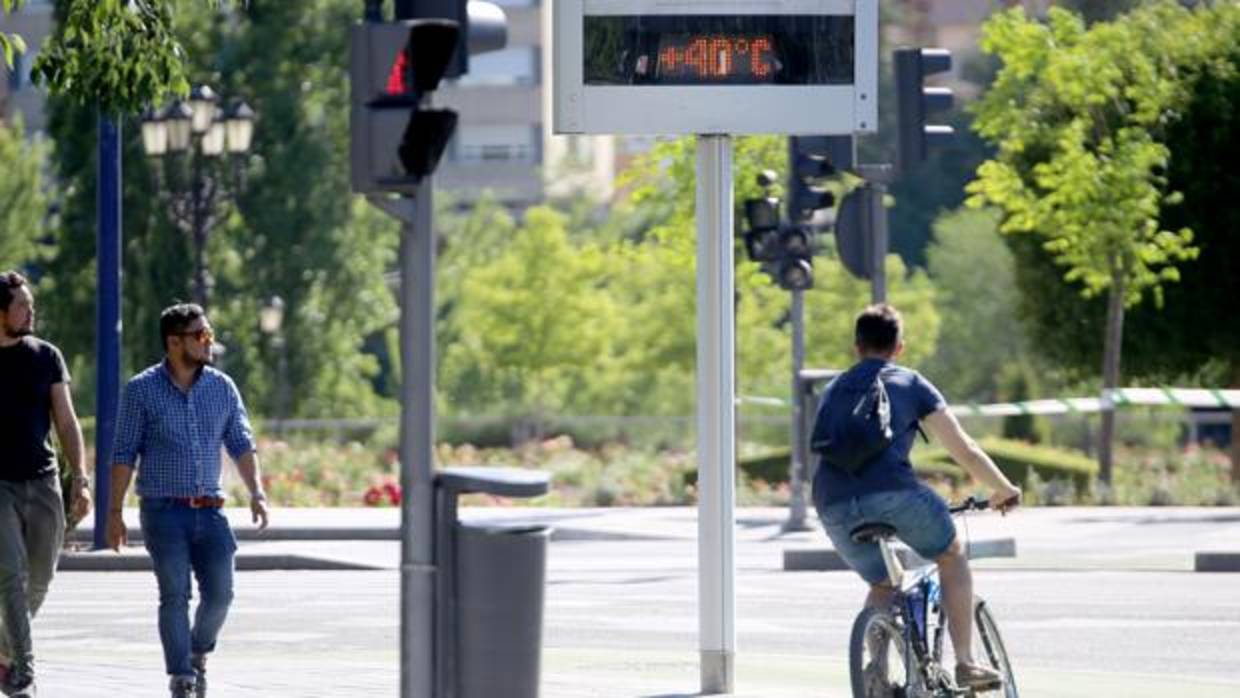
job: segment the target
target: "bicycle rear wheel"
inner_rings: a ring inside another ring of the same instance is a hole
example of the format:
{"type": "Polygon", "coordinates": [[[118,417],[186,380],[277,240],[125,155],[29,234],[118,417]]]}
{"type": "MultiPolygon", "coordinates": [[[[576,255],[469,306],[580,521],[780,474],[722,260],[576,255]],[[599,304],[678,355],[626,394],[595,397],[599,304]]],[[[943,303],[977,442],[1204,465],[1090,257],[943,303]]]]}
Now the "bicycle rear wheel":
{"type": "Polygon", "coordinates": [[[983,599],[977,598],[974,605],[974,631],[975,635],[974,654],[977,659],[1004,676],[1004,684],[1000,689],[977,695],[998,698],[1019,698],[1018,691],[1010,661],[993,615],[983,599]]]}
{"type": "Polygon", "coordinates": [[[855,620],[851,634],[849,655],[852,692],[854,698],[906,698],[914,694],[911,687],[915,672],[908,658],[901,623],[891,612],[875,608],[865,608],[855,620]]]}

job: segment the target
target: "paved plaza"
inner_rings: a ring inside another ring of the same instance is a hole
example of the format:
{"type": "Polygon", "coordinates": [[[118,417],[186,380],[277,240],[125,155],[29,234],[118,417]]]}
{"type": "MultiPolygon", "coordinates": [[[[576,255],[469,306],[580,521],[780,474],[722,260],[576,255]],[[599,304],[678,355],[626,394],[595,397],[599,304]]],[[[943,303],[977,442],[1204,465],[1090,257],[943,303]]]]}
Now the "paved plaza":
{"type": "MultiPolygon", "coordinates": [[[[977,586],[997,611],[1025,696],[1240,696],[1240,665],[1235,660],[1234,639],[1240,631],[1240,574],[1191,572],[1194,550],[1240,550],[1240,509],[1049,509],[972,517],[968,534],[977,541],[1009,535],[1017,540],[1017,558],[978,560],[977,586]]],[[[542,685],[544,698],[676,698],[695,695],[698,690],[695,510],[682,508],[626,510],[476,510],[465,513],[472,520],[548,521],[560,531],[550,550],[542,685]]],[[[272,540],[310,531],[323,535],[345,529],[358,536],[390,537],[395,511],[301,510],[276,512],[277,529],[262,541],[242,540],[241,555],[252,561],[328,560],[366,570],[275,569],[238,572],[237,600],[211,665],[213,696],[395,696],[398,691],[398,549],[395,540],[272,540]]],[[[846,643],[851,619],[864,591],[848,572],[784,572],[781,563],[784,549],[824,545],[819,531],[781,535],[782,509],[744,509],[737,512],[737,696],[760,698],[847,697],[846,643]]],[[[120,695],[141,698],[167,695],[155,625],[156,591],[149,571],[63,571],[35,627],[42,695],[67,698],[120,695]]]]}

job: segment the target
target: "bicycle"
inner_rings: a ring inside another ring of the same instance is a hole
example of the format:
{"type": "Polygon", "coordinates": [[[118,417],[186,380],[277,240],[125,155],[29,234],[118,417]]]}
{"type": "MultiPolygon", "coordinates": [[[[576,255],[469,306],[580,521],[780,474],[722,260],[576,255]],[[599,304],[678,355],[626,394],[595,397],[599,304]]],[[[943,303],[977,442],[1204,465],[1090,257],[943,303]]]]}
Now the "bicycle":
{"type": "MultiPolygon", "coordinates": [[[[849,655],[852,690],[855,698],[942,698],[960,696],[994,696],[1004,698],[1019,698],[1014,675],[995,620],[984,600],[975,595],[973,645],[976,660],[999,672],[1003,678],[1002,686],[985,692],[956,687],[953,675],[944,665],[945,611],[941,604],[937,565],[931,564],[909,572],[904,569],[892,545],[896,529],[880,522],[858,526],[849,534],[858,542],[876,542],[879,546],[892,585],[896,590],[892,606],[887,609],[867,607],[856,617],[851,634],[849,655]]],[[[950,507],[953,515],[989,508],[989,501],[970,497],[959,505],[950,507]]]]}

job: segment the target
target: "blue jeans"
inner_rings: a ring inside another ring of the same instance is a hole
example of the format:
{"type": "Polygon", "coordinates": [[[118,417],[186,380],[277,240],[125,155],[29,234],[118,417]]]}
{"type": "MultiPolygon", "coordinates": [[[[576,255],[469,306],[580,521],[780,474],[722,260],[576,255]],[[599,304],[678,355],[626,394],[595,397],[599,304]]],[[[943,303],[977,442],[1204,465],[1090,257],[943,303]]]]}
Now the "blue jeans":
{"type": "Polygon", "coordinates": [[[895,527],[897,537],[923,558],[933,561],[947,550],[955,539],[956,531],[946,503],[931,488],[919,483],[916,488],[877,492],[817,507],[824,529],[843,560],[870,584],[877,584],[887,579],[887,572],[877,543],[857,543],[851,539],[850,532],[858,526],[868,523],[884,523],[895,527]]]}
{"type": "Polygon", "coordinates": [[[206,654],[213,650],[233,599],[233,576],[236,541],[226,518],[219,509],[209,508],[194,509],[169,499],[149,498],[141,502],[141,524],[146,548],[151,556],[160,594],[159,629],[167,673],[173,676],[192,676],[191,654],[206,654]],[[197,581],[200,598],[191,628],[188,611],[191,594],[191,569],[197,581]]]}

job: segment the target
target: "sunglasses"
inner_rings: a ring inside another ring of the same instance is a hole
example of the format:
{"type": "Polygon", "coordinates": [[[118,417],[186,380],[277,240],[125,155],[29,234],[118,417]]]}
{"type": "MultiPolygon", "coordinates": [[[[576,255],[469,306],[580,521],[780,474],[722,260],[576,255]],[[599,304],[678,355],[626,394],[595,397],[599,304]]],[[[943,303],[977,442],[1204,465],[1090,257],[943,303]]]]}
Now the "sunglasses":
{"type": "Polygon", "coordinates": [[[200,343],[206,344],[210,344],[213,342],[215,335],[210,327],[204,327],[197,330],[177,333],[178,336],[187,337],[192,337],[200,343]]]}

